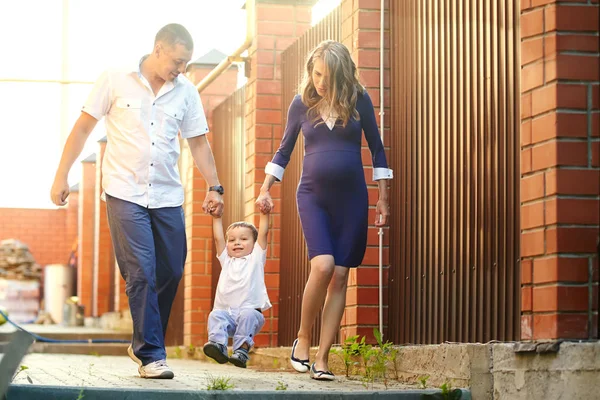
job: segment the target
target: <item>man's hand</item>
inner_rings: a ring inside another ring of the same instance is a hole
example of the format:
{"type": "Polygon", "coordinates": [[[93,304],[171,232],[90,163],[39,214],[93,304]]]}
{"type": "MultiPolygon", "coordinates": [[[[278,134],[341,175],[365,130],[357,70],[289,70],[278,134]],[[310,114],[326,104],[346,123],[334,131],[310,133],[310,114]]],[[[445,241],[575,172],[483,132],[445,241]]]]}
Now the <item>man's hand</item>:
{"type": "Polygon", "coordinates": [[[212,215],[216,217],[221,217],[223,210],[224,206],[223,199],[221,195],[215,191],[208,191],[202,206],[204,212],[212,215]]]}
{"type": "Polygon", "coordinates": [[[55,177],[51,190],[51,199],[54,204],[58,206],[63,206],[67,204],[66,200],[70,193],[69,187],[67,179],[63,178],[55,177]]]}
{"type": "Polygon", "coordinates": [[[274,204],[269,191],[261,191],[260,194],[255,203],[259,210],[262,214],[267,214],[271,212],[274,206],[274,204]]]}

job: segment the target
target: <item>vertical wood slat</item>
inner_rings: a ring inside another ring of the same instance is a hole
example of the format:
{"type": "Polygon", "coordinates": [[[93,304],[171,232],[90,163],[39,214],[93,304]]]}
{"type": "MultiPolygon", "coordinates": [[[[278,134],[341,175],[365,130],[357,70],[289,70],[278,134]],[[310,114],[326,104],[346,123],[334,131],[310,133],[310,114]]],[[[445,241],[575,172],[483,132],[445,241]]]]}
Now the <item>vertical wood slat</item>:
{"type": "Polygon", "coordinates": [[[389,339],[398,343],[437,343],[445,341],[483,342],[491,340],[519,340],[520,332],[519,198],[518,117],[518,5],[512,0],[431,0],[404,0],[390,3],[391,29],[392,95],[391,164],[396,176],[392,183],[392,217],[390,230],[389,339]]]}
{"type": "MultiPolygon", "coordinates": [[[[304,147],[304,137],[300,134],[281,184],[282,198],[287,200],[281,202],[281,226],[286,228],[281,230],[281,255],[279,312],[279,322],[278,341],[279,345],[290,346],[296,337],[300,322],[301,304],[304,287],[310,272],[310,267],[306,245],[303,235],[295,201],[297,187],[301,176],[304,147]]],[[[327,16],[309,30],[281,54],[282,72],[282,104],[287,108],[297,93],[300,82],[303,76],[306,55],[323,40],[341,40],[341,8],[339,5],[327,16]]],[[[316,319],[312,334],[313,340],[312,345],[317,345],[318,334],[321,324],[320,315],[316,319]]],[[[287,121],[287,111],[283,116],[283,127],[287,121]]]]}

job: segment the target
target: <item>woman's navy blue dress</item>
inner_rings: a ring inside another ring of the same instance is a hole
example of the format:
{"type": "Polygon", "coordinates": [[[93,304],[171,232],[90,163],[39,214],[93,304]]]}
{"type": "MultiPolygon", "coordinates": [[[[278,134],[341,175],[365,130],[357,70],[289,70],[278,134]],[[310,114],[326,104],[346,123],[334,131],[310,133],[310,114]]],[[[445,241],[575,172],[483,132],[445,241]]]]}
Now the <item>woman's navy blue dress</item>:
{"type": "Polygon", "coordinates": [[[339,119],[332,130],[320,119],[313,123],[314,117],[307,115],[308,107],[303,104],[299,95],[295,96],[289,108],[286,128],[279,148],[271,161],[284,169],[288,163],[301,129],[303,133],[305,148],[302,173],[297,192],[297,206],[310,258],[320,255],[328,254],[333,255],[336,266],[356,267],[362,263],[366,247],[368,222],[368,198],[361,153],[362,130],[364,131],[366,140],[371,153],[374,168],[388,168],[384,150],[380,136],[371,99],[366,92],[358,95],[356,108],[360,116],[359,120],[351,118],[344,128],[339,119]]]}

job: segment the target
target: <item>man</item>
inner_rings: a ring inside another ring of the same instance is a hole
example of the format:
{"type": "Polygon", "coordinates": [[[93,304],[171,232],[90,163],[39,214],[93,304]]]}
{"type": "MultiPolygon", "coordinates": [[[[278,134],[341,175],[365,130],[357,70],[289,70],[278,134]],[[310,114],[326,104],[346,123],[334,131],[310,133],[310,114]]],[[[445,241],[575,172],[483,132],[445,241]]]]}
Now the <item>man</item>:
{"type": "Polygon", "coordinates": [[[183,270],[187,250],[183,208],[184,194],[177,168],[179,153],[178,131],[187,140],[195,163],[210,187],[202,208],[206,212],[220,217],[223,210],[223,189],[219,182],[212,152],[205,135],[209,131],[199,95],[195,87],[183,74],[193,52],[193,41],[188,31],[179,24],[168,24],[157,33],[152,53],[143,57],[136,69],[126,71],[108,70],[99,78],[67,140],[51,191],[52,201],[57,205],[64,205],[69,192],[67,178],[70,168],[81,152],[86,140],[98,121],[104,116],[107,130],[107,145],[102,167],[103,200],[106,200],[108,220],[118,265],[125,281],[134,327],[132,344],[128,350],[129,356],[139,364],[139,373],[144,378],[173,378],[174,374],[167,364],[164,342],[170,311],[183,270]]]}

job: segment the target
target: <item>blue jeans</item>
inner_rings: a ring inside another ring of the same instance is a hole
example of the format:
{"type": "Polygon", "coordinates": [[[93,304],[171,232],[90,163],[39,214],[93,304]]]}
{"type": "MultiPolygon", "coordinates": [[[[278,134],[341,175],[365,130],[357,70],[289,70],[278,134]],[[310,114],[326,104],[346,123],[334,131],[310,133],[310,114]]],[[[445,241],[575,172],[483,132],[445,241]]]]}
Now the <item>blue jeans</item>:
{"type": "Polygon", "coordinates": [[[251,348],[254,344],[253,337],[259,333],[265,321],[263,314],[255,309],[233,309],[229,311],[223,310],[212,310],[209,315],[208,324],[208,340],[214,342],[227,346],[229,337],[233,337],[233,350],[235,351],[245,343],[251,348]]]}
{"type": "Polygon", "coordinates": [[[182,207],[173,207],[150,209],[107,195],[106,199],[108,220],[117,261],[121,274],[126,282],[126,290],[133,321],[133,334],[132,345],[134,353],[141,361],[143,365],[166,358],[164,341],[171,309],[183,271],[187,250],[184,215],[182,207]]]}

